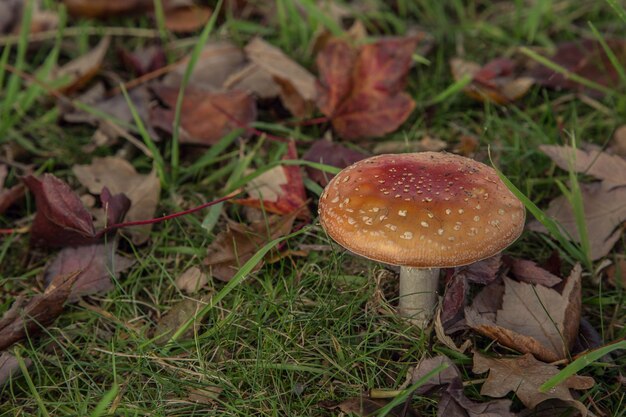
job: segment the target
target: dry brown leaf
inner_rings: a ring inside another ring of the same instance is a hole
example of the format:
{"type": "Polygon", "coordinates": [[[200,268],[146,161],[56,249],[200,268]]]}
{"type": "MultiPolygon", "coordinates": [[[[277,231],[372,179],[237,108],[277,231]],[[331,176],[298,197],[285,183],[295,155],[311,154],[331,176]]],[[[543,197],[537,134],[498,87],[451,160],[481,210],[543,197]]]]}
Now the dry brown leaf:
{"type": "Polygon", "coordinates": [[[6,178],[8,174],[8,169],[6,165],[0,163],[0,214],[4,213],[8,208],[18,200],[24,196],[25,192],[25,187],[23,183],[18,184],[9,188],[5,188],[4,185],[6,178]]]}
{"type": "MultiPolygon", "coordinates": [[[[599,182],[594,183],[580,185],[582,195],[590,248],[590,256],[592,260],[600,259],[609,253],[622,234],[622,224],[626,219],[626,186],[608,189],[599,182]]],[[[568,199],[564,196],[560,196],[550,202],[549,206],[545,213],[557,221],[564,230],[566,235],[571,236],[573,240],[580,241],[574,213],[568,199]]],[[[528,229],[547,234],[546,229],[535,219],[528,224],[528,229]]]]}
{"type": "MultiPolygon", "coordinates": [[[[195,316],[208,300],[211,296],[203,296],[199,300],[187,298],[176,303],[160,318],[155,327],[154,332],[154,342],[159,345],[167,343],[176,331],[191,318],[195,316]]],[[[193,338],[195,327],[198,323],[194,322],[194,326],[190,326],[188,330],[182,335],[180,340],[193,338]]]]}
{"type": "MultiPolygon", "coordinates": [[[[94,158],[91,165],[78,165],[73,168],[73,172],[81,183],[93,194],[99,194],[104,185],[113,193],[124,193],[131,201],[131,207],[125,216],[126,221],[134,221],[145,220],[153,218],[159,201],[160,191],[160,182],[154,169],[150,174],[138,174],[133,166],[126,160],[116,157],[107,157],[103,158],[94,158]]],[[[131,237],[134,244],[144,244],[148,239],[152,224],[128,228],[127,232],[131,237]]]]}
{"type": "Polygon", "coordinates": [[[176,278],[175,283],[177,288],[189,294],[196,293],[200,289],[205,286],[208,282],[208,275],[199,268],[194,266],[188,269],[176,278]]]}
{"type": "MultiPolygon", "coordinates": [[[[314,142],[307,152],[303,155],[302,159],[308,161],[325,164],[339,168],[344,168],[354,163],[367,157],[368,155],[353,149],[345,147],[338,143],[322,139],[314,142]]],[[[322,186],[325,187],[334,176],[333,174],[310,167],[306,167],[308,176],[322,186]]]]}
{"type": "Polygon", "coordinates": [[[315,77],[309,72],[286,55],[283,51],[259,38],[255,38],[244,48],[247,55],[250,60],[269,73],[280,87],[281,91],[281,98],[286,108],[296,117],[306,117],[313,111],[316,94],[315,77]]]}
{"type": "Polygon", "coordinates": [[[608,278],[608,282],[614,287],[621,288],[626,288],[626,255],[616,256],[616,262],[612,265],[607,268],[606,273],[608,278]]]}
{"type": "Polygon", "coordinates": [[[561,278],[540,267],[533,261],[522,259],[511,259],[511,273],[520,281],[532,284],[539,284],[548,287],[552,287],[561,282],[561,278]]]}
{"type": "MultiPolygon", "coordinates": [[[[0,2],[0,34],[4,35],[13,34],[19,34],[20,28],[23,16],[23,12],[26,0],[4,0],[0,2]]],[[[58,25],[59,18],[57,14],[49,10],[41,10],[40,1],[34,1],[33,8],[31,13],[30,34],[43,31],[54,30],[58,25]]]]}
{"type": "MultiPolygon", "coordinates": [[[[203,48],[189,80],[189,86],[193,86],[194,89],[215,92],[222,90],[226,81],[235,73],[246,64],[246,59],[242,50],[234,44],[228,41],[215,41],[211,42],[207,42],[203,48]]],[[[190,59],[190,56],[181,61],[179,65],[163,79],[163,85],[171,87],[179,87],[190,59]]]]}
{"type": "Polygon", "coordinates": [[[611,146],[611,149],[618,155],[622,157],[626,157],[626,125],[622,125],[616,129],[613,135],[611,146]]]}
{"type": "Polygon", "coordinates": [[[266,99],[280,96],[281,91],[280,86],[274,80],[272,76],[258,65],[254,63],[249,63],[238,71],[233,73],[223,82],[223,87],[228,90],[239,90],[248,92],[262,99],[266,99]]]}
{"type": "Polygon", "coordinates": [[[133,13],[138,13],[152,10],[154,4],[152,0],[62,0],[71,15],[89,18],[102,18],[133,13]]]}
{"type": "Polygon", "coordinates": [[[0,351],[25,338],[39,333],[49,325],[54,322],[63,310],[65,303],[79,274],[75,273],[70,275],[61,275],[54,277],[46,289],[43,294],[36,295],[28,301],[18,297],[14,302],[10,309],[0,318],[0,351]]]}
{"type": "Polygon", "coordinates": [[[570,389],[590,389],[594,383],[593,378],[574,375],[544,394],[538,388],[551,377],[557,374],[559,370],[556,366],[547,364],[537,360],[530,354],[510,359],[493,359],[475,352],[473,373],[483,373],[489,371],[489,376],[480,391],[481,395],[486,395],[498,398],[506,395],[511,391],[529,408],[534,408],[539,404],[547,400],[558,399],[566,402],[580,411],[584,417],[587,413],[586,407],[571,396],[570,389]]]}
{"type": "MultiPolygon", "coordinates": [[[[363,396],[361,397],[350,398],[342,402],[335,407],[339,408],[343,413],[347,413],[350,415],[354,415],[362,417],[372,417],[376,416],[378,411],[388,403],[382,400],[374,400],[363,396]]],[[[418,417],[419,415],[415,410],[410,407],[405,412],[403,404],[395,407],[385,415],[392,417],[418,417]]]]}
{"type": "MultiPolygon", "coordinates": [[[[13,355],[8,352],[1,352],[0,357],[0,389],[6,383],[14,376],[16,376],[21,373],[18,361],[13,355]]],[[[29,358],[24,358],[24,362],[27,368],[33,363],[29,358]]]]}
{"type": "MultiPolygon", "coordinates": [[[[208,146],[217,143],[224,135],[237,128],[245,127],[256,119],[257,113],[255,100],[248,93],[241,91],[229,91],[221,93],[212,93],[199,90],[187,89],[184,94],[181,117],[180,130],[180,143],[195,144],[208,146]]],[[[179,92],[179,88],[157,87],[154,92],[167,104],[169,108],[156,107],[152,109],[150,118],[153,125],[160,128],[169,133],[173,131],[174,110],[179,92]]]]}
{"type": "MultiPolygon", "coordinates": [[[[229,281],[236,274],[240,267],[254,255],[263,245],[272,240],[290,233],[298,212],[294,212],[288,215],[279,217],[275,216],[269,218],[269,222],[263,221],[256,222],[249,226],[229,221],[227,230],[220,233],[208,248],[208,253],[204,263],[209,266],[214,277],[223,281],[229,281]]],[[[263,260],[253,268],[256,272],[263,264],[263,260]]]]}
{"type": "Polygon", "coordinates": [[[533,79],[529,77],[518,77],[514,75],[514,62],[505,58],[494,59],[483,67],[476,63],[463,60],[459,58],[453,58],[450,62],[451,71],[454,79],[457,81],[466,76],[472,77],[472,82],[463,89],[469,96],[477,100],[493,102],[499,104],[506,104],[523,97],[534,83],[533,79]]]}
{"type": "MultiPolygon", "coordinates": [[[[544,145],[538,147],[553,160],[557,166],[567,171],[572,169],[578,172],[587,174],[595,177],[603,181],[604,185],[609,189],[615,187],[626,185],[626,159],[617,155],[613,155],[597,150],[586,151],[568,146],[544,145]]],[[[622,202],[626,205],[626,201],[622,202]]]]}
{"type": "Polygon", "coordinates": [[[551,362],[567,358],[571,347],[576,338],[580,321],[581,307],[581,267],[577,263],[569,276],[561,294],[554,290],[540,285],[533,285],[504,278],[505,288],[501,309],[496,312],[495,323],[489,316],[480,314],[473,306],[465,309],[466,321],[468,325],[486,336],[494,339],[504,345],[524,353],[532,353],[540,359],[551,362]]]}
{"type": "Polygon", "coordinates": [[[210,405],[215,403],[219,397],[223,390],[223,388],[215,386],[205,386],[202,388],[195,388],[190,390],[188,396],[188,400],[193,402],[210,405]]]}
{"type": "Polygon", "coordinates": [[[117,276],[134,264],[134,260],[115,254],[115,245],[96,244],[76,247],[65,248],[59,252],[57,256],[46,269],[44,276],[44,280],[48,285],[55,276],[79,273],[67,299],[68,303],[77,301],[81,296],[105,292],[114,288],[110,278],[117,276]]]}
{"type": "Polygon", "coordinates": [[[109,47],[111,39],[110,36],[105,36],[93,49],[86,54],[75,59],[57,69],[51,73],[51,79],[62,82],[59,88],[64,93],[69,94],[81,89],[84,86],[98,73],[109,47]]]}
{"type": "Polygon", "coordinates": [[[208,7],[204,7],[192,4],[191,5],[173,8],[165,12],[165,27],[173,32],[182,33],[195,31],[203,27],[209,20],[212,14],[212,10],[208,7]]]}

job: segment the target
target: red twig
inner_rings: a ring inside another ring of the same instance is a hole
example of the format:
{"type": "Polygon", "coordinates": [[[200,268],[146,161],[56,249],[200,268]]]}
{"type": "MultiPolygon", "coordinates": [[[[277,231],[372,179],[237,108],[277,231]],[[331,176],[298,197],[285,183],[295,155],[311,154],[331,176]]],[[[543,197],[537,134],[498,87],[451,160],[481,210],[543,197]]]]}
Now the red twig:
{"type": "Polygon", "coordinates": [[[190,209],[175,213],[170,214],[162,217],[151,219],[115,224],[108,226],[97,233],[96,238],[102,237],[105,234],[113,230],[125,227],[137,226],[157,223],[179,217],[199,211],[203,209],[228,200],[240,194],[240,189],[225,196],[215,200],[190,209]]]}

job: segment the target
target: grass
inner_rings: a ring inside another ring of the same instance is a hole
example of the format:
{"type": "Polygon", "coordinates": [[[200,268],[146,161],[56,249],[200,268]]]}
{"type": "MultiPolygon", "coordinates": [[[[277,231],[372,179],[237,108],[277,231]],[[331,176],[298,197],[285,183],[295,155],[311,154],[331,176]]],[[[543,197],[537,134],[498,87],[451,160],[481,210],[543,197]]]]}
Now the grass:
{"type": "MultiPolygon", "coordinates": [[[[174,287],[175,278],[190,266],[202,266],[205,249],[225,225],[215,209],[155,226],[149,246],[135,247],[124,239],[121,249],[138,260],[109,293],[72,306],[42,335],[11,348],[20,358],[32,360],[32,365],[0,390],[0,415],[13,416],[286,416],[327,416],[340,414],[319,405],[324,401],[340,401],[373,388],[400,390],[408,370],[422,358],[443,351],[459,365],[471,365],[470,358],[447,351],[428,334],[409,326],[392,313],[398,290],[392,273],[385,267],[338,250],[315,223],[283,241],[289,248],[314,247],[306,257],[284,258],[248,275],[245,266],[229,285],[212,280],[202,294],[213,294],[213,301],[201,310],[202,325],[187,322],[165,347],[154,342],[153,325],[186,296],[174,287]],[[203,401],[190,400],[190,393],[206,395],[203,401]],[[182,337],[186,327],[193,330],[192,338],[182,337]],[[209,387],[220,388],[221,394],[212,396],[209,387]]],[[[429,134],[455,145],[463,134],[479,137],[479,157],[490,151],[495,165],[536,207],[543,207],[572,179],[538,151],[538,144],[566,144],[560,125],[577,138],[604,145],[616,127],[626,123],[626,85],[618,85],[601,103],[608,113],[565,94],[534,88],[517,106],[503,107],[475,102],[461,93],[462,81],[453,82],[447,62],[461,50],[467,58],[483,63],[500,56],[509,56],[521,46],[553,47],[556,42],[585,37],[618,35],[624,26],[619,2],[536,1],[531,8],[521,1],[398,1],[397,10],[380,0],[375,11],[360,10],[356,15],[371,33],[401,33],[419,23],[434,36],[438,47],[412,70],[408,90],[419,106],[402,129],[383,138],[351,144],[368,151],[383,141],[411,142],[429,134]]],[[[69,21],[86,29],[84,34],[48,38],[46,53],[28,51],[25,30],[16,45],[0,52],[0,141],[21,145],[37,172],[52,172],[76,186],[70,167],[91,160],[80,148],[90,141],[93,127],[57,124],[58,110],[48,100],[47,92],[7,70],[5,63],[45,80],[50,66],[73,57],[60,53],[62,40],[87,48],[100,38],[89,34],[106,28],[157,29],[152,36],[172,36],[140,17],[141,27],[131,18],[119,18],[113,22],[69,21]]],[[[254,140],[235,145],[239,131],[224,137],[217,145],[194,157],[183,147],[153,142],[144,126],[137,122],[134,128],[154,155],[135,155],[131,162],[144,173],[156,162],[162,182],[171,185],[161,199],[158,215],[200,204],[234,190],[277,164],[284,145],[254,140]]],[[[181,44],[186,53],[198,52],[206,37],[229,37],[242,45],[261,29],[265,38],[308,67],[313,68],[312,40],[319,26],[338,31],[314,1],[302,1],[310,17],[301,20],[292,1],[276,1],[276,23],[269,25],[237,19],[227,9],[224,18],[181,44]]],[[[32,295],[40,291],[35,279],[54,254],[30,250],[26,235],[3,237],[0,246],[0,313],[7,310],[16,294],[32,295]]],[[[625,338],[626,296],[624,290],[585,280],[583,314],[608,342],[625,338]]],[[[626,366],[623,355],[614,363],[604,363],[602,357],[593,357],[591,365],[575,371],[596,378],[597,386],[587,394],[594,406],[612,416],[623,415],[625,400],[618,381],[618,366],[626,366]]],[[[557,250],[565,260],[584,260],[581,249],[564,241],[556,242],[527,231],[507,253],[541,262],[557,250]]],[[[319,126],[303,128],[277,124],[263,113],[256,127],[273,134],[308,141],[320,136],[319,126]]],[[[12,227],[17,218],[27,225],[35,208],[30,198],[23,207],[0,218],[0,227],[12,227]]],[[[475,347],[493,355],[513,353],[471,332],[475,347]]],[[[435,415],[437,403],[434,398],[418,397],[413,402],[423,415],[435,415]]],[[[147,41],[130,36],[115,39],[130,48],[147,41]]],[[[242,217],[241,209],[225,203],[224,208],[234,220],[242,217]]],[[[474,399],[482,398],[474,385],[465,391],[474,399]]],[[[99,149],[95,156],[114,154],[118,148],[99,149]]],[[[598,265],[586,262],[587,274],[598,265]]],[[[536,59],[532,49],[521,50],[536,59]]],[[[467,372],[464,382],[476,378],[467,372]]]]}

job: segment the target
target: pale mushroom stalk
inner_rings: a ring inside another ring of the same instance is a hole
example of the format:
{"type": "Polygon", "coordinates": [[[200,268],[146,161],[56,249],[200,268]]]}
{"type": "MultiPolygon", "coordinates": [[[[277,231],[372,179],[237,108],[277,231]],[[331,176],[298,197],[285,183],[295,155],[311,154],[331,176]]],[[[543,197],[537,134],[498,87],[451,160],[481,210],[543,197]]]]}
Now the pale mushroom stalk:
{"type": "Polygon", "coordinates": [[[429,322],[433,316],[437,303],[437,293],[440,269],[438,268],[421,268],[401,267],[399,279],[399,303],[398,308],[401,315],[420,328],[425,327],[429,322]]]}

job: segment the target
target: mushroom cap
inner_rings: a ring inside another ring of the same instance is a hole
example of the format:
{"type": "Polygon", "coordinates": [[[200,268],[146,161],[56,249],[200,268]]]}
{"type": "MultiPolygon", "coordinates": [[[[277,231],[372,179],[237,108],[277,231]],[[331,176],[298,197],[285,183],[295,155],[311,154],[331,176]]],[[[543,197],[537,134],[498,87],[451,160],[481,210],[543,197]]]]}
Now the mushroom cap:
{"type": "Polygon", "coordinates": [[[502,182],[494,169],[474,160],[448,153],[423,152],[419,153],[378,155],[358,162],[346,168],[334,177],[324,190],[319,203],[319,215],[322,226],[332,238],[347,249],[364,257],[390,264],[422,268],[455,267],[475,262],[500,252],[518,238],[524,228],[525,210],[523,205],[502,182]]]}

